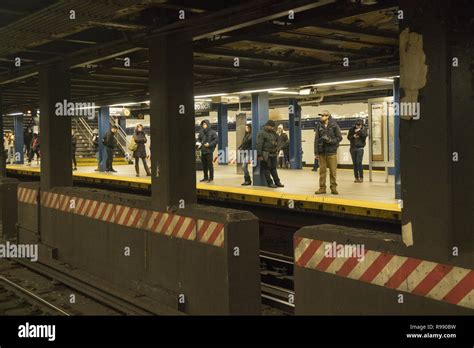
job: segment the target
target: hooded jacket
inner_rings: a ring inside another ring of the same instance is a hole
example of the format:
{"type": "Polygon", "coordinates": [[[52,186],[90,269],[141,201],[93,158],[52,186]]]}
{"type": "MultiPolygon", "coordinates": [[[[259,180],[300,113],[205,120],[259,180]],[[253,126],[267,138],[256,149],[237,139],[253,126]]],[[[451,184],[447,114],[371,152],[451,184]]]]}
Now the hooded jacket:
{"type": "Polygon", "coordinates": [[[332,155],[336,154],[339,144],[342,140],[341,130],[335,120],[330,115],[329,118],[327,128],[320,122],[317,123],[315,129],[314,152],[315,155],[332,155]]]}
{"type": "Polygon", "coordinates": [[[201,154],[205,155],[206,154],[212,154],[214,151],[218,142],[218,140],[217,133],[213,130],[211,128],[210,124],[208,120],[205,120],[201,122],[201,131],[199,133],[198,137],[198,141],[202,144],[201,147],[201,154]],[[202,126],[205,122],[207,124],[207,128],[205,130],[202,126]],[[209,147],[206,147],[203,145],[207,143],[209,143],[209,147]]]}
{"type": "Polygon", "coordinates": [[[356,136],[356,129],[354,125],[351,129],[350,129],[348,133],[348,137],[347,137],[350,142],[350,147],[351,149],[364,148],[366,144],[366,139],[368,135],[367,130],[367,128],[363,125],[359,131],[357,132],[358,138],[354,137],[355,134],[356,136]]]}
{"type": "Polygon", "coordinates": [[[278,140],[279,138],[277,134],[274,129],[268,129],[264,127],[257,135],[257,140],[256,144],[257,156],[260,157],[264,157],[262,152],[268,152],[270,157],[276,157],[278,149],[278,140]]]}

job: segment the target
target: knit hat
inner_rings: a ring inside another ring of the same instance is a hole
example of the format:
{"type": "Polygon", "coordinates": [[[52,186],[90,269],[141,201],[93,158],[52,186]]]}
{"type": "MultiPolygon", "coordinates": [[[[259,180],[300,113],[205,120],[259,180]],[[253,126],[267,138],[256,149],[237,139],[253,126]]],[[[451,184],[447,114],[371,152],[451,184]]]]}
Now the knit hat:
{"type": "Polygon", "coordinates": [[[269,126],[274,128],[275,126],[275,122],[272,120],[268,120],[265,125],[265,126],[269,126]]]}

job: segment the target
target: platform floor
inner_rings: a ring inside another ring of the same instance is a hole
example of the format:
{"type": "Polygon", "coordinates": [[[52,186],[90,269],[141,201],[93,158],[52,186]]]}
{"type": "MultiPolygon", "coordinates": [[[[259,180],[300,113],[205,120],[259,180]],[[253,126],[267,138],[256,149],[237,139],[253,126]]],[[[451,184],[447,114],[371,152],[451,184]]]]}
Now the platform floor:
{"type": "MultiPolygon", "coordinates": [[[[198,189],[243,189],[247,192],[252,191],[261,192],[312,196],[322,198],[326,197],[341,200],[349,200],[376,203],[384,203],[390,206],[398,204],[394,196],[394,187],[393,176],[389,176],[389,182],[385,183],[386,173],[379,171],[373,171],[373,181],[369,183],[367,170],[365,174],[365,183],[354,183],[353,172],[349,169],[338,169],[338,187],[339,195],[333,195],[329,193],[324,195],[315,195],[314,191],[319,187],[319,169],[317,173],[306,167],[301,170],[279,169],[278,171],[281,181],[286,187],[273,189],[259,186],[241,186],[244,177],[236,173],[235,165],[221,166],[216,165],[214,183],[198,183],[203,176],[201,171],[197,171],[196,179],[198,189]]],[[[141,167],[141,177],[135,177],[134,165],[122,165],[114,167],[118,173],[102,173],[94,171],[95,167],[85,166],[79,167],[77,171],[73,172],[75,176],[84,177],[93,177],[97,179],[102,179],[124,181],[130,181],[149,184],[152,180],[144,175],[143,167],[141,167]]],[[[8,169],[18,170],[39,171],[39,165],[33,164],[32,166],[20,165],[7,165],[8,169]]],[[[329,184],[329,172],[327,179],[329,184]]]]}

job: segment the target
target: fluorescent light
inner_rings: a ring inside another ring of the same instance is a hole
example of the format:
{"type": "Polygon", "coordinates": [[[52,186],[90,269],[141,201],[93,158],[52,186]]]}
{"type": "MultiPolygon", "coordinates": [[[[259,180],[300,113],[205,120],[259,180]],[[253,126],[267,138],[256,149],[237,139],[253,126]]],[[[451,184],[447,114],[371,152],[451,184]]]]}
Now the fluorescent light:
{"type": "Polygon", "coordinates": [[[253,93],[266,92],[270,92],[284,90],[289,89],[286,87],[281,87],[279,88],[262,89],[260,90],[252,90],[237,92],[240,94],[248,94],[253,93]]]}
{"type": "Polygon", "coordinates": [[[24,113],[20,112],[15,112],[17,113],[12,113],[5,115],[8,116],[17,116],[24,115],[24,113]]]}
{"type": "Polygon", "coordinates": [[[362,79],[350,80],[333,82],[321,83],[311,85],[314,86],[326,86],[335,85],[346,84],[362,82],[380,81],[387,82],[393,82],[393,79],[387,78],[369,78],[365,79],[362,79]]]}
{"type": "Polygon", "coordinates": [[[311,88],[303,88],[305,89],[300,89],[299,94],[302,95],[310,95],[311,91],[311,88]]]}
{"type": "Polygon", "coordinates": [[[284,94],[288,95],[289,94],[293,95],[297,95],[301,94],[299,92],[291,91],[280,91],[276,90],[278,91],[273,90],[275,91],[270,91],[270,93],[277,94],[284,94]]]}
{"type": "Polygon", "coordinates": [[[138,105],[141,103],[139,102],[129,102],[128,103],[124,103],[109,105],[111,107],[128,106],[134,105],[138,105]]]}
{"type": "Polygon", "coordinates": [[[194,96],[194,99],[207,98],[214,97],[225,96],[229,95],[226,93],[221,93],[217,94],[212,94],[206,95],[194,96]]]}

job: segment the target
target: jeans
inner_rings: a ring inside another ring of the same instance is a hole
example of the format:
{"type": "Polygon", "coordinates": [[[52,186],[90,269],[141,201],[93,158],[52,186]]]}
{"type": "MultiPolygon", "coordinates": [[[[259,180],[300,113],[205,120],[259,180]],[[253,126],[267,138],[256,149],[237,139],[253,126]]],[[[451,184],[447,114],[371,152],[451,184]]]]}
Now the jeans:
{"type": "Polygon", "coordinates": [[[320,173],[319,172],[320,178],[320,189],[326,190],[326,185],[327,167],[330,171],[330,188],[334,190],[337,186],[336,178],[337,176],[337,154],[332,154],[330,155],[319,155],[320,173]]]}
{"type": "Polygon", "coordinates": [[[213,180],[214,178],[213,158],[213,154],[212,153],[208,153],[206,154],[202,154],[201,157],[202,167],[204,175],[204,179],[209,179],[213,180]]]}
{"type": "Polygon", "coordinates": [[[267,161],[261,161],[260,164],[261,167],[261,171],[264,175],[268,185],[272,184],[272,177],[275,184],[281,183],[280,182],[280,180],[278,176],[277,169],[277,157],[275,156],[269,156],[267,161]]]}
{"type": "Polygon", "coordinates": [[[362,162],[364,153],[364,149],[362,148],[351,148],[350,151],[352,159],[354,172],[354,177],[357,179],[362,179],[363,177],[363,166],[362,162]]]}
{"type": "Polygon", "coordinates": [[[106,160],[106,171],[110,171],[113,169],[112,166],[113,162],[114,150],[111,148],[106,146],[105,148],[106,148],[107,159],[106,160]]]}

